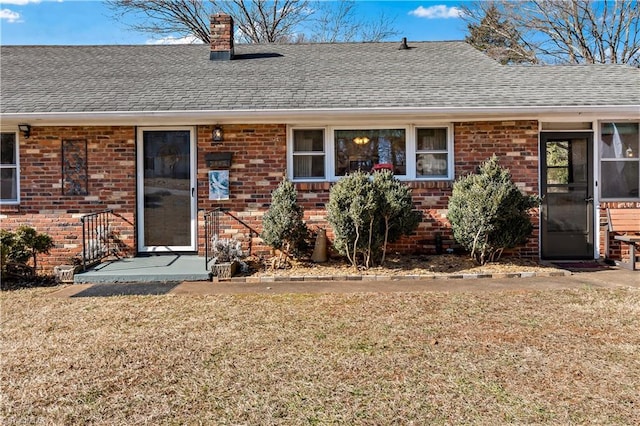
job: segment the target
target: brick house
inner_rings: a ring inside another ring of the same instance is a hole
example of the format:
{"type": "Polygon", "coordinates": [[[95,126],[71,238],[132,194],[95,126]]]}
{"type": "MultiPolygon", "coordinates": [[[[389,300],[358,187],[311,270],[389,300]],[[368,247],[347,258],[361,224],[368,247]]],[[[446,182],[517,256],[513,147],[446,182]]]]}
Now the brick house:
{"type": "MultiPolygon", "coordinates": [[[[42,263],[51,266],[81,251],[80,216],[107,209],[113,210],[113,225],[122,251],[128,255],[170,252],[204,252],[203,214],[220,206],[240,221],[229,219],[222,228],[227,235],[248,239],[259,249],[261,241],[247,229],[258,232],[272,192],[284,175],[295,182],[310,227],[326,226],[325,209],[331,184],[352,170],[384,165],[412,187],[416,206],[424,215],[416,234],[397,243],[396,250],[433,252],[436,233],[442,236],[445,248],[453,244],[445,215],[453,180],[473,171],[492,154],[497,154],[522,190],[545,197],[539,212],[534,212],[535,235],[516,254],[547,259],[600,258],[604,246],[602,220],[605,206],[640,208],[640,70],[622,65],[540,66],[502,66],[463,42],[410,42],[407,49],[396,43],[300,44],[288,45],[233,45],[233,22],[226,16],[214,15],[211,23],[212,46],[1,46],[1,92],[2,175],[0,214],[3,229],[28,224],[53,236],[57,246],[42,263]]],[[[621,249],[612,244],[616,256],[621,249]]]]}

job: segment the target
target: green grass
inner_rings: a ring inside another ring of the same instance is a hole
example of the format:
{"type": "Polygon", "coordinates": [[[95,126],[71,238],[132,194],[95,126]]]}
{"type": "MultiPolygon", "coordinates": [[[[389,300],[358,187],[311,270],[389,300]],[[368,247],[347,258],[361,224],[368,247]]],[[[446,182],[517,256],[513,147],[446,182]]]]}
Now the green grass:
{"type": "Polygon", "coordinates": [[[471,294],[420,293],[252,296],[151,296],[59,299],[48,296],[52,289],[33,289],[2,293],[1,363],[2,424],[400,424],[593,423],[640,424],[640,291],[631,289],[477,293],[471,294]]]}

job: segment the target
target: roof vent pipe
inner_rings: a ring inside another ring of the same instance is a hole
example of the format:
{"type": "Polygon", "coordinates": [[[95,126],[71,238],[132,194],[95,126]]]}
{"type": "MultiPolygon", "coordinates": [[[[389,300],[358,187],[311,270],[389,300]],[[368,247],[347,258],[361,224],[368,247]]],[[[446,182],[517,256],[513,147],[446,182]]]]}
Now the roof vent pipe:
{"type": "Polygon", "coordinates": [[[407,43],[407,38],[405,37],[403,37],[400,45],[399,50],[406,50],[410,49],[410,48],[407,43]]]}

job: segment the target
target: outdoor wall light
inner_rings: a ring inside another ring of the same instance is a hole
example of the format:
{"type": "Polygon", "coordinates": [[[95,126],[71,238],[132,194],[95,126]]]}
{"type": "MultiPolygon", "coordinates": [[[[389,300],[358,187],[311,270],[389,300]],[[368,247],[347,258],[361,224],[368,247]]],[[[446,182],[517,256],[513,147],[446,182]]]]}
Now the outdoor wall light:
{"type": "Polygon", "coordinates": [[[25,139],[28,139],[30,135],[31,130],[31,126],[28,124],[19,124],[18,127],[20,131],[23,135],[25,139]]]}
{"type": "Polygon", "coordinates": [[[212,133],[212,139],[214,143],[221,143],[223,140],[223,132],[221,127],[216,125],[212,133]]]}

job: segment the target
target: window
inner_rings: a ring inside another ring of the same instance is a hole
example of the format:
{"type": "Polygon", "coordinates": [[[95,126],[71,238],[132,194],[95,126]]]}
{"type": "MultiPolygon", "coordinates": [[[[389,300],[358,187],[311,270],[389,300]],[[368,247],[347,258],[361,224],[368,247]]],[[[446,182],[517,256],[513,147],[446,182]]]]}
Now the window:
{"type": "Polygon", "coordinates": [[[625,123],[603,123],[601,127],[600,152],[601,199],[639,199],[640,175],[640,160],[639,156],[640,140],[639,123],[625,123]]]}
{"type": "Polygon", "coordinates": [[[416,153],[416,177],[421,178],[438,178],[445,179],[449,177],[449,157],[450,157],[447,134],[448,128],[417,128],[416,153]]]}
{"type": "Polygon", "coordinates": [[[343,176],[352,171],[360,170],[368,172],[379,169],[391,169],[395,175],[406,175],[406,129],[377,129],[375,130],[334,130],[335,152],[335,176],[343,176]]]}
{"type": "Polygon", "coordinates": [[[324,129],[293,129],[293,179],[321,179],[325,178],[325,152],[324,129]]]}
{"type": "Polygon", "coordinates": [[[0,136],[0,202],[5,203],[18,203],[19,191],[18,145],[15,133],[6,133],[2,132],[0,136]]]}
{"type": "Polygon", "coordinates": [[[392,171],[394,175],[403,180],[453,180],[453,131],[450,125],[425,126],[399,125],[387,128],[372,126],[328,126],[320,128],[291,128],[289,132],[288,167],[290,178],[295,181],[333,181],[356,170],[368,172],[384,169],[392,171]]]}

